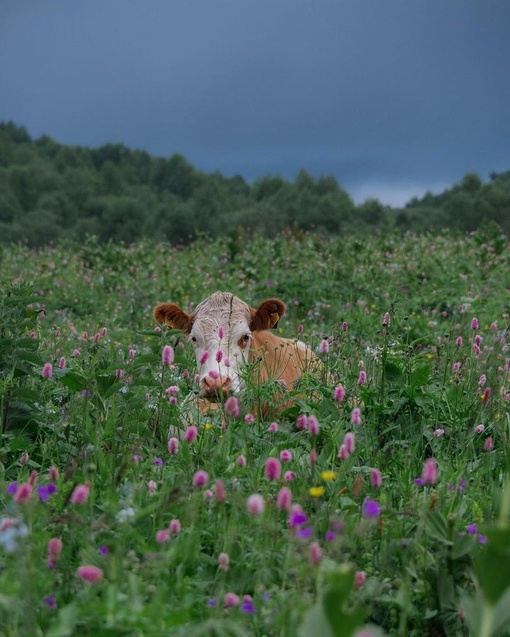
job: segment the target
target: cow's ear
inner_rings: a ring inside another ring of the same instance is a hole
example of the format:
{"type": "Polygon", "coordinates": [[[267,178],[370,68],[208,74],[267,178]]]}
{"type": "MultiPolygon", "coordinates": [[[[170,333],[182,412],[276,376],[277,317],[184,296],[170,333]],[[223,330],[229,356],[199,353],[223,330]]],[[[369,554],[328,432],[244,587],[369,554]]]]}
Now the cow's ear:
{"type": "Polygon", "coordinates": [[[286,305],[281,300],[272,298],[263,301],[257,310],[252,309],[252,318],[250,328],[253,331],[267,330],[268,329],[277,327],[278,321],[284,314],[286,310],[286,305]]]}
{"type": "Polygon", "coordinates": [[[174,304],[165,303],[157,306],[154,311],[154,318],[158,323],[167,325],[172,329],[178,329],[189,333],[192,323],[191,316],[187,314],[178,306],[174,304]]]}

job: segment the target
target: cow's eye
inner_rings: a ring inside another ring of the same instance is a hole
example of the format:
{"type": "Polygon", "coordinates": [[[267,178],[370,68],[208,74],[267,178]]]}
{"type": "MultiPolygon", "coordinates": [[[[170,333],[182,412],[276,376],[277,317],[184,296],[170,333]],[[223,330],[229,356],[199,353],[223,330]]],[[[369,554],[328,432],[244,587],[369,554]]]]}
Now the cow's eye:
{"type": "Polygon", "coordinates": [[[238,342],[238,343],[241,348],[245,348],[248,344],[251,338],[251,334],[244,334],[240,339],[238,342]]]}
{"type": "Polygon", "coordinates": [[[197,338],[194,336],[190,336],[189,339],[192,343],[196,343],[197,342],[197,338]]]}

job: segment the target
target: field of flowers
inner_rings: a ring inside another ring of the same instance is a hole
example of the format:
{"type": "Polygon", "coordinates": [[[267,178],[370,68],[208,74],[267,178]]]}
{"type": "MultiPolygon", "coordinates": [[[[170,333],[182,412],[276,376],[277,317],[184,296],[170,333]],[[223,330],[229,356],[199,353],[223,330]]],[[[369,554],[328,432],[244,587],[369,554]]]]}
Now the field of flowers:
{"type": "Polygon", "coordinates": [[[288,233],[270,240],[237,236],[176,249],[155,242],[126,247],[84,239],[82,244],[33,251],[15,245],[0,251],[0,381],[2,440],[0,447],[0,636],[257,636],[261,637],[510,636],[510,359],[508,331],[510,320],[510,242],[491,227],[474,235],[329,237],[288,233]],[[169,301],[188,309],[218,289],[231,291],[255,307],[267,297],[279,297],[289,306],[277,333],[309,342],[325,365],[323,379],[306,376],[295,392],[294,405],[268,421],[260,415],[259,403],[272,401],[273,386],[249,386],[246,393],[209,416],[190,417],[190,395],[196,388],[194,355],[181,333],[157,327],[151,312],[158,303],[169,301]]]}

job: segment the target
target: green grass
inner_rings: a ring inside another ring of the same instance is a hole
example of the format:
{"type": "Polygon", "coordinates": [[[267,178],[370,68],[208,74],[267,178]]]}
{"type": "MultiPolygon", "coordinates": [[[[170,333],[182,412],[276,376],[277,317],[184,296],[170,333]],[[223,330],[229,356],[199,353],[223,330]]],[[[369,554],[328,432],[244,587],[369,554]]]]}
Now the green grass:
{"type": "Polygon", "coordinates": [[[469,236],[375,236],[365,240],[286,234],[273,239],[203,241],[181,250],[147,242],[130,248],[94,242],[32,251],[18,246],[0,252],[0,381],[2,432],[0,455],[0,636],[243,635],[300,637],[356,634],[414,636],[509,635],[510,542],[507,476],[510,423],[510,353],[508,349],[510,244],[491,228],[469,236]],[[323,379],[305,376],[294,396],[296,404],[271,422],[258,416],[257,404],[272,400],[273,386],[249,386],[236,418],[222,409],[204,418],[191,410],[195,359],[178,333],[158,330],[151,313],[158,302],[197,303],[217,289],[229,290],[256,307],[266,297],[280,297],[289,306],[277,332],[302,338],[318,351],[325,338],[329,343],[323,379]],[[285,485],[307,520],[296,526],[292,511],[277,508],[277,495],[285,485]],[[195,442],[180,441],[178,453],[169,454],[168,441],[188,421],[199,429],[195,442]],[[266,478],[265,463],[285,450],[292,452],[277,481],[266,478]],[[436,460],[439,475],[433,483],[418,484],[427,458],[436,460]],[[317,437],[295,425],[301,415],[316,416],[321,428],[317,437]],[[101,580],[90,584],[76,574],[84,564],[101,568],[101,580]],[[355,450],[344,460],[337,455],[348,431],[355,434],[355,450]],[[260,493],[266,506],[259,516],[247,512],[247,498],[260,493]],[[160,356],[165,343],[175,347],[175,365],[163,367],[160,356]],[[48,541],[59,537],[63,549],[48,568],[48,541]],[[85,503],[72,503],[76,485],[90,488],[85,503]],[[207,486],[192,486],[198,470],[208,472],[207,486]],[[20,486],[32,482],[32,495],[20,503],[20,486]],[[372,486],[371,472],[375,468],[382,474],[382,487],[372,486]],[[341,383],[346,398],[335,402],[332,392],[341,383]],[[180,532],[162,533],[174,519],[180,522],[180,532]],[[218,567],[221,553],[229,554],[228,571],[218,567]],[[179,388],[174,405],[165,390],[171,385],[179,388]],[[351,424],[353,408],[361,410],[361,425],[351,424]],[[365,515],[367,499],[375,502],[372,516],[365,515]],[[44,364],[52,363],[52,376],[42,377],[44,364]]]}

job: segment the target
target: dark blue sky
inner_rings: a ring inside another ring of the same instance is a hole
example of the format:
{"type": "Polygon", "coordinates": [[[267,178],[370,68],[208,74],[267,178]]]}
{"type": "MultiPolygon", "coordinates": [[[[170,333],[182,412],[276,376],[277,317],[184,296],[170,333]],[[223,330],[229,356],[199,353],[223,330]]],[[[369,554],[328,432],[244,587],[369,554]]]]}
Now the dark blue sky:
{"type": "Polygon", "coordinates": [[[485,179],[490,171],[510,170],[510,2],[506,0],[2,0],[0,7],[0,120],[14,120],[36,137],[45,132],[60,142],[92,146],[114,141],[167,157],[178,151],[202,170],[244,175],[249,180],[270,172],[293,179],[301,167],[315,175],[332,173],[357,201],[371,195],[391,203],[401,203],[429,189],[437,192],[472,170],[485,179]]]}

